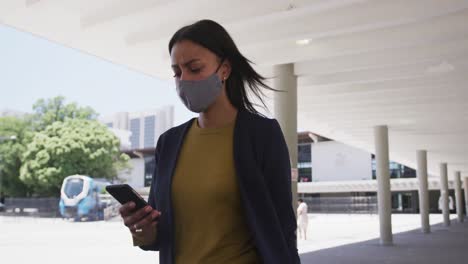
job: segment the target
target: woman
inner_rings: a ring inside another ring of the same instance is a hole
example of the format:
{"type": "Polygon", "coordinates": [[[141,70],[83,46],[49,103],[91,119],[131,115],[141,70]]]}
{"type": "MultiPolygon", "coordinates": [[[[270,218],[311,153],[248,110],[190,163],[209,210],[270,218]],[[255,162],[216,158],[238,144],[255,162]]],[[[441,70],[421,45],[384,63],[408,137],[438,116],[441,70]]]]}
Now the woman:
{"type": "Polygon", "coordinates": [[[124,204],[120,210],[125,224],[131,231],[134,243],[143,249],[160,251],[160,264],[173,263],[300,263],[296,245],[296,222],[291,198],[290,165],[288,149],[277,121],[260,116],[247,96],[250,92],[261,100],[262,88],[272,89],[265,85],[264,80],[251,66],[249,61],[241,54],[225,29],[214,21],[202,20],[178,30],[169,42],[169,48],[177,91],[181,99],[188,109],[199,114],[199,116],[177,127],[170,129],[159,138],[155,152],[156,164],[149,196],[149,207],[133,212],[134,203],[124,204]]]}
{"type": "Polygon", "coordinates": [[[307,234],[308,218],[308,214],[307,216],[308,211],[308,207],[306,203],[305,203],[303,199],[299,199],[298,202],[297,215],[297,219],[298,233],[299,239],[304,238],[302,239],[307,240],[307,234]]]}

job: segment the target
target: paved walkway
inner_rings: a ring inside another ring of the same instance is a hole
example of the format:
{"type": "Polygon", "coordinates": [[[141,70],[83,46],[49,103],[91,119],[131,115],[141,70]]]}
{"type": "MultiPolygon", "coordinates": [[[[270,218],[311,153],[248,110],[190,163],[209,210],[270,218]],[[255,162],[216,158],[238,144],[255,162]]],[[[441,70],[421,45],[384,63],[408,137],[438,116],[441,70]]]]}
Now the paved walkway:
{"type": "MultiPolygon", "coordinates": [[[[303,263],[323,264],[332,263],[357,263],[361,264],[372,263],[466,263],[468,251],[468,224],[462,225],[458,224],[453,219],[453,225],[448,229],[436,226],[433,233],[429,235],[422,234],[418,231],[409,231],[419,228],[420,215],[392,215],[392,222],[396,245],[392,247],[381,247],[378,242],[378,215],[320,214],[310,214],[308,240],[298,240],[299,249],[303,263]]],[[[42,263],[55,264],[110,263],[158,263],[158,254],[154,252],[146,252],[132,246],[128,230],[120,221],[75,223],[58,219],[14,217],[0,217],[0,263],[42,263]]],[[[442,223],[442,215],[430,215],[431,223],[442,223]]]]}
{"type": "Polygon", "coordinates": [[[456,220],[452,220],[452,225],[447,228],[439,224],[433,225],[431,234],[424,234],[418,230],[399,233],[394,235],[394,246],[387,247],[379,245],[379,240],[375,239],[316,251],[307,253],[301,254],[302,263],[333,264],[339,263],[354,264],[380,263],[405,264],[419,263],[424,264],[459,263],[468,263],[468,218],[465,223],[460,223],[456,220]]]}

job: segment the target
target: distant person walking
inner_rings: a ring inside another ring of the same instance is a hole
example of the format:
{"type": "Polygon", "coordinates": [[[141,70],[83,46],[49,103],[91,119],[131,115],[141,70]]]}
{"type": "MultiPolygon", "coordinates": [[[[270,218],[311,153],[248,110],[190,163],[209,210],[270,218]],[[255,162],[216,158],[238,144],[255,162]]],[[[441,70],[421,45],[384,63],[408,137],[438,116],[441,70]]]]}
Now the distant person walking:
{"type": "Polygon", "coordinates": [[[307,212],[308,214],[308,208],[307,204],[302,200],[304,199],[299,199],[298,202],[297,215],[298,235],[299,239],[304,238],[302,239],[307,240],[307,231],[308,221],[308,217],[307,212]]]}
{"type": "MultiPolygon", "coordinates": [[[[449,204],[449,210],[454,210],[454,202],[452,196],[448,196],[449,204]]],[[[438,204],[438,208],[441,212],[442,210],[442,196],[439,196],[438,204]]]]}

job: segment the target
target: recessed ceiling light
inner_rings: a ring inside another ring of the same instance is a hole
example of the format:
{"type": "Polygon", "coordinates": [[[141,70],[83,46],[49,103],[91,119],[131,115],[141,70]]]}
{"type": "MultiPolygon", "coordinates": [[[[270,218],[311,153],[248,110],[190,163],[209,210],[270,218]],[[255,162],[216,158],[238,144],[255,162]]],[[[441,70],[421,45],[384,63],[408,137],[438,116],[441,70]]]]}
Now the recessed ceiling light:
{"type": "Polygon", "coordinates": [[[310,39],[302,39],[300,40],[296,40],[296,44],[300,46],[304,46],[310,44],[310,39]]]}

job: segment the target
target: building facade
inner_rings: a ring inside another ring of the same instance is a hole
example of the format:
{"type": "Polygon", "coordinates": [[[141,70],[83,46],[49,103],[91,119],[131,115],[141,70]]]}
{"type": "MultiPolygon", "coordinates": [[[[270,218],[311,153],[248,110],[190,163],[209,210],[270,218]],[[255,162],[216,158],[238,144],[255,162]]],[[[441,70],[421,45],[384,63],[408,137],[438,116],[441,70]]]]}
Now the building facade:
{"type": "Polygon", "coordinates": [[[162,108],[138,112],[120,112],[108,117],[102,118],[101,122],[114,131],[126,131],[130,132],[129,139],[121,138],[121,141],[128,143],[121,146],[122,150],[129,150],[153,148],[156,146],[156,142],[160,135],[173,126],[174,118],[174,106],[168,106],[162,108]]]}
{"type": "Polygon", "coordinates": [[[122,152],[130,156],[130,168],[119,172],[118,177],[119,179],[135,188],[142,188],[150,185],[155,164],[154,157],[154,152],[159,136],[169,129],[174,125],[174,106],[168,106],[162,108],[137,112],[120,112],[110,116],[101,119],[100,121],[108,127],[120,140],[120,147],[122,152]]]}
{"type": "MultiPolygon", "coordinates": [[[[376,179],[376,165],[374,155],[366,151],[349,146],[345,144],[324,138],[309,132],[304,132],[298,134],[298,170],[299,182],[331,182],[354,181],[367,181],[376,179]]],[[[349,212],[350,204],[359,204],[358,208],[360,212],[376,210],[377,202],[376,193],[372,192],[357,192],[341,193],[315,193],[300,194],[310,204],[310,208],[317,211],[340,212],[346,211],[349,212]]],[[[406,192],[392,192],[392,208],[394,213],[403,212],[418,212],[418,195],[417,191],[408,191],[406,192]]],[[[391,179],[410,178],[416,178],[416,170],[395,162],[390,162],[389,167],[391,179]]],[[[437,192],[431,191],[431,200],[437,199],[437,192]]],[[[431,206],[431,211],[436,211],[433,206],[431,206]]]]}
{"type": "Polygon", "coordinates": [[[298,134],[298,182],[338,181],[349,180],[368,180],[372,179],[371,154],[367,152],[347,145],[342,143],[325,138],[309,132],[302,132],[298,134]]]}

